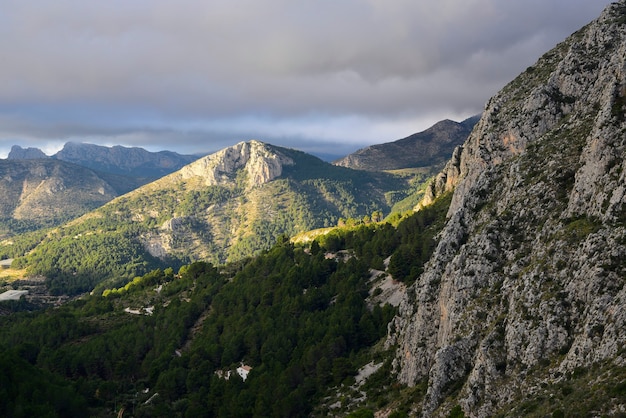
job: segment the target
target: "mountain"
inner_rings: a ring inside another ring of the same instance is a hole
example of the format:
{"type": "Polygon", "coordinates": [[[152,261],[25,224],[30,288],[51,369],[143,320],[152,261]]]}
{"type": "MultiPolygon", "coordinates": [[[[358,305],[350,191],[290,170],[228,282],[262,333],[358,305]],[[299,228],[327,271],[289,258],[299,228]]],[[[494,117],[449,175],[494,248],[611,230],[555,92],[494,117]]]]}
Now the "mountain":
{"type": "Polygon", "coordinates": [[[8,155],[8,159],[12,160],[13,159],[19,160],[32,159],[36,159],[49,158],[44,152],[37,148],[27,147],[29,148],[23,148],[18,145],[13,145],[8,155]]]}
{"type": "Polygon", "coordinates": [[[3,197],[0,203],[0,237],[12,234],[21,230],[37,229],[46,226],[55,225],[81,215],[113,199],[117,194],[113,187],[91,170],[77,165],[51,159],[23,160],[0,160],[0,193],[3,197]]]}
{"type": "MultiPolygon", "coordinates": [[[[407,178],[383,173],[371,173],[334,166],[308,154],[255,141],[241,143],[200,159],[171,174],[120,197],[100,208],[52,232],[27,255],[16,260],[16,265],[28,267],[30,273],[46,276],[57,293],[90,290],[100,281],[114,277],[120,280],[158,266],[175,265],[181,261],[206,260],[218,264],[250,256],[270,247],[283,234],[291,235],[311,229],[336,225],[341,219],[371,217],[380,218],[407,189],[407,178]]],[[[11,247],[0,247],[0,253],[10,256],[11,247]]]]}
{"type": "Polygon", "coordinates": [[[121,146],[108,147],[84,143],[69,142],[52,157],[60,160],[70,162],[90,168],[96,171],[121,175],[127,175],[155,179],[171,173],[196,160],[198,156],[183,155],[170,151],[150,152],[142,148],[134,147],[130,148],[121,146]]]}
{"type": "Polygon", "coordinates": [[[479,118],[475,116],[467,119],[460,123],[449,120],[441,121],[424,131],[396,141],[367,147],[359,150],[341,159],[334,162],[334,164],[355,169],[374,171],[393,170],[409,168],[428,168],[445,163],[450,157],[454,149],[466,140],[479,118]]]}
{"type": "Polygon", "coordinates": [[[107,147],[89,144],[67,143],[61,151],[50,157],[37,148],[23,148],[17,145],[13,146],[6,160],[0,160],[3,179],[0,188],[6,198],[2,206],[0,221],[0,237],[12,235],[17,232],[36,229],[46,226],[53,226],[79,216],[117,197],[170,173],[195,160],[197,156],[187,156],[167,151],[152,153],[140,148],[128,148],[119,146],[107,147]]]}
{"type": "Polygon", "coordinates": [[[50,157],[37,148],[23,148],[18,145],[13,145],[7,159],[15,160],[51,158],[76,164],[102,173],[123,176],[127,178],[139,178],[144,180],[142,184],[171,173],[196,160],[200,156],[184,155],[169,151],[150,152],[142,148],[134,147],[115,146],[111,147],[85,143],[69,142],[59,151],[50,157]]]}
{"type": "Polygon", "coordinates": [[[614,416],[623,414],[626,382],[626,312],[623,302],[626,298],[626,140],[626,1],[610,4],[599,18],[547,53],[489,101],[478,125],[431,185],[423,207],[434,197],[450,192],[454,193],[440,241],[425,270],[408,292],[390,329],[389,347],[396,347],[396,366],[399,382],[426,390],[414,407],[424,416],[444,416],[453,412],[460,416],[614,416]]]}

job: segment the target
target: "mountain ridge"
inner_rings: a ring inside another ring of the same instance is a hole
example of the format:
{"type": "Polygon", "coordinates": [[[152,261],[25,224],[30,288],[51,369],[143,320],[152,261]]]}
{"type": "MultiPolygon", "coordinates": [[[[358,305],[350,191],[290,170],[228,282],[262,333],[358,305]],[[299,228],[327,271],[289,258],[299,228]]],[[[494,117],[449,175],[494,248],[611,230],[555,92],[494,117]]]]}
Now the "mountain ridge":
{"type": "Polygon", "coordinates": [[[17,145],[13,146],[8,156],[8,160],[31,159],[50,158],[68,162],[83,166],[99,172],[137,177],[144,177],[152,180],[177,170],[199,158],[199,156],[179,154],[171,151],[165,151],[151,152],[139,147],[126,147],[119,145],[109,147],[94,144],[75,142],[70,141],[64,144],[63,148],[49,157],[39,149],[30,147],[25,149],[17,145]]]}
{"type": "Polygon", "coordinates": [[[448,160],[454,148],[464,142],[478,120],[479,116],[473,116],[461,122],[457,122],[447,119],[438,122],[426,130],[395,141],[366,147],[333,162],[333,164],[351,168],[372,171],[395,170],[409,168],[430,168],[439,166],[448,160]]]}
{"type": "Polygon", "coordinates": [[[18,145],[12,147],[7,159],[0,159],[0,190],[6,198],[2,205],[0,238],[47,226],[54,226],[92,210],[116,197],[124,194],[178,169],[200,157],[182,155],[168,151],[153,153],[140,148],[129,148],[120,146],[108,147],[90,144],[69,142],[57,153],[49,157],[38,148],[23,148],[18,145]],[[33,188],[33,181],[40,185],[40,190],[33,188]],[[66,195],[62,196],[62,190],[66,195]]]}

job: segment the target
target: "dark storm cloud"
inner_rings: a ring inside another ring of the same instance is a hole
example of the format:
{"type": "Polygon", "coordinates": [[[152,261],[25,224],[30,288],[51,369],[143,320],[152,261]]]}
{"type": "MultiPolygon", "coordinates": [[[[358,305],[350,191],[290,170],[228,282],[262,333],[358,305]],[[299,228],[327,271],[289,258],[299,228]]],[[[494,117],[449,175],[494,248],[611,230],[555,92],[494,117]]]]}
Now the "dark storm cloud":
{"type": "Polygon", "coordinates": [[[608,0],[533,0],[521,2],[494,0],[441,0],[437,2],[418,2],[411,0],[307,0],[294,2],[289,0],[137,1],[86,2],[65,0],[27,2],[0,0],[0,128],[0,156],[13,142],[29,146],[70,140],[113,143],[190,151],[209,151],[251,137],[305,149],[334,142],[362,146],[368,143],[390,141],[422,129],[439,119],[464,117],[480,112],[485,100],[562,39],[598,15],[608,0]]]}

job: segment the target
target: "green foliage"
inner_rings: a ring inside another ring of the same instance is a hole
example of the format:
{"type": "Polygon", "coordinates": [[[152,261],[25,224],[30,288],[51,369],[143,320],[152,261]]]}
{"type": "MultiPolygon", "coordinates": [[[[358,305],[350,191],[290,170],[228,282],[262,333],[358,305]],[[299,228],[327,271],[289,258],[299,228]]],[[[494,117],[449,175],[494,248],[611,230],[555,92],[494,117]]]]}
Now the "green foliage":
{"type": "Polygon", "coordinates": [[[577,243],[585,239],[590,234],[596,232],[601,228],[602,224],[600,220],[594,219],[584,216],[565,220],[566,224],[564,230],[564,238],[566,239],[571,243],[577,243]]]}
{"type": "Polygon", "coordinates": [[[234,191],[226,187],[220,186],[206,186],[205,188],[191,191],[184,196],[184,200],[180,203],[177,209],[182,216],[191,216],[204,211],[211,205],[222,203],[236,196],[234,191]]]}
{"type": "Polygon", "coordinates": [[[347,418],[374,418],[374,413],[372,410],[366,409],[360,409],[356,411],[347,415],[347,418]]]}
{"type": "Polygon", "coordinates": [[[38,245],[46,236],[48,232],[47,230],[38,230],[9,238],[4,241],[0,241],[0,259],[16,258],[24,255],[38,245]]]}
{"type": "Polygon", "coordinates": [[[136,233],[133,228],[108,231],[100,231],[96,233],[71,236],[66,235],[56,239],[52,237],[47,240],[46,245],[40,245],[25,257],[14,262],[17,267],[27,266],[29,274],[48,277],[48,285],[52,294],[74,294],[92,290],[96,285],[106,279],[114,277],[127,280],[163,265],[161,261],[146,254],[141,244],[134,239],[136,233]]]}
{"type": "Polygon", "coordinates": [[[311,255],[293,246],[284,235],[277,245],[263,255],[237,265],[232,274],[206,263],[196,263],[180,268],[177,276],[170,270],[156,270],[134,279],[121,289],[109,290],[108,297],[93,296],[65,305],[61,309],[32,314],[16,314],[10,321],[0,318],[0,346],[22,347],[19,352],[39,369],[70,382],[80,383],[78,396],[98,411],[116,405],[134,409],[136,416],[150,416],[166,414],[228,416],[306,416],[328,387],[349,380],[359,366],[355,362],[354,354],[372,345],[386,334],[386,325],[396,312],[390,306],[368,309],[365,302],[368,292],[368,261],[353,258],[344,262],[327,260],[322,252],[311,255]],[[254,367],[246,383],[234,377],[227,381],[216,377],[216,370],[234,369],[241,361],[254,367]],[[122,311],[126,307],[136,307],[155,305],[153,315],[133,315],[122,311]],[[155,392],[160,394],[149,403],[143,404],[155,392]],[[143,388],[153,388],[144,395],[143,388]]]}
{"type": "Polygon", "coordinates": [[[0,415],[4,417],[83,417],[89,415],[86,400],[78,394],[74,386],[51,373],[38,369],[11,350],[0,352],[0,415]]]}
{"type": "Polygon", "coordinates": [[[466,416],[465,415],[460,405],[455,405],[457,406],[453,407],[447,417],[450,418],[463,418],[466,416]]]}
{"type": "MultiPolygon", "coordinates": [[[[204,261],[180,267],[176,275],[173,268],[155,269],[142,275],[133,275],[119,284],[53,310],[13,314],[11,318],[0,318],[0,351],[13,346],[20,357],[42,372],[51,374],[65,385],[76,385],[76,397],[94,411],[125,408],[137,416],[173,415],[182,416],[308,416],[332,386],[351,384],[358,368],[369,361],[369,349],[386,335],[386,326],[396,313],[390,305],[368,307],[370,267],[383,268],[383,259],[398,253],[415,242],[431,243],[431,231],[440,226],[448,203],[442,200],[430,208],[400,220],[396,228],[388,222],[371,222],[383,216],[375,211],[350,227],[337,228],[311,245],[310,251],[294,246],[284,234],[277,235],[274,246],[258,256],[217,268],[204,261]],[[234,369],[243,362],[253,367],[245,383],[235,375],[229,380],[219,378],[216,372],[234,369]],[[324,252],[332,249],[352,256],[327,260],[324,252]],[[145,313],[146,306],[153,306],[152,315],[125,313],[126,308],[145,313]]],[[[87,266],[102,246],[117,246],[121,236],[101,218],[92,221],[94,234],[56,238],[82,258],[72,266],[87,266]]],[[[379,403],[390,402],[384,391],[390,386],[391,362],[386,363],[364,388],[379,403]]],[[[119,250],[134,254],[130,233],[119,250]]],[[[38,248],[33,254],[45,266],[44,253],[38,248]]],[[[369,405],[355,414],[369,414],[373,410],[369,405]]],[[[65,258],[57,257],[53,263],[64,263],[65,258]]],[[[106,253],[98,256],[110,261],[106,253]]]]}
{"type": "Polygon", "coordinates": [[[399,244],[394,251],[389,263],[388,271],[395,279],[409,284],[415,281],[423,271],[423,265],[431,256],[436,244],[435,237],[445,223],[445,216],[451,200],[451,192],[439,199],[431,205],[407,217],[398,223],[396,239],[399,244]]]}

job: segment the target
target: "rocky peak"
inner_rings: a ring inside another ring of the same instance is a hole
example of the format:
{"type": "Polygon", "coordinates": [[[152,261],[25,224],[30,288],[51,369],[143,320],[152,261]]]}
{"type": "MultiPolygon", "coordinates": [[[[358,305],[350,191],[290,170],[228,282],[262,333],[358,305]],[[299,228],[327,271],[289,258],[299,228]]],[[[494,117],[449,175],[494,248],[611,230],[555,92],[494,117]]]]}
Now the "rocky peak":
{"type": "Polygon", "coordinates": [[[13,145],[8,155],[8,159],[17,159],[21,160],[26,159],[36,159],[49,158],[44,152],[37,148],[27,147],[29,148],[23,148],[18,145],[13,145]]]}
{"type": "Polygon", "coordinates": [[[579,384],[602,399],[589,409],[589,415],[615,414],[624,404],[602,392],[616,383],[614,376],[624,371],[626,334],[625,288],[626,266],[626,161],[626,0],[609,5],[599,18],[568,38],[520,75],[487,103],[484,114],[465,143],[456,149],[450,161],[432,184],[423,204],[445,192],[454,192],[447,222],[433,256],[401,305],[399,314],[390,327],[389,344],[398,345],[396,364],[400,381],[411,385],[427,381],[428,391],[421,407],[423,416],[444,415],[457,403],[467,416],[524,415],[522,410],[510,410],[509,405],[519,405],[542,398],[564,412],[572,400],[559,389],[564,383],[574,390],[579,384]],[[594,390],[576,377],[579,370],[593,370],[594,390]]]}
{"type": "Polygon", "coordinates": [[[246,188],[251,188],[268,182],[280,176],[285,165],[293,165],[294,161],[273,147],[259,141],[253,140],[246,142],[242,142],[205,157],[181,169],[180,174],[183,179],[198,177],[203,178],[207,185],[236,184],[239,172],[245,173],[246,188]]]}

